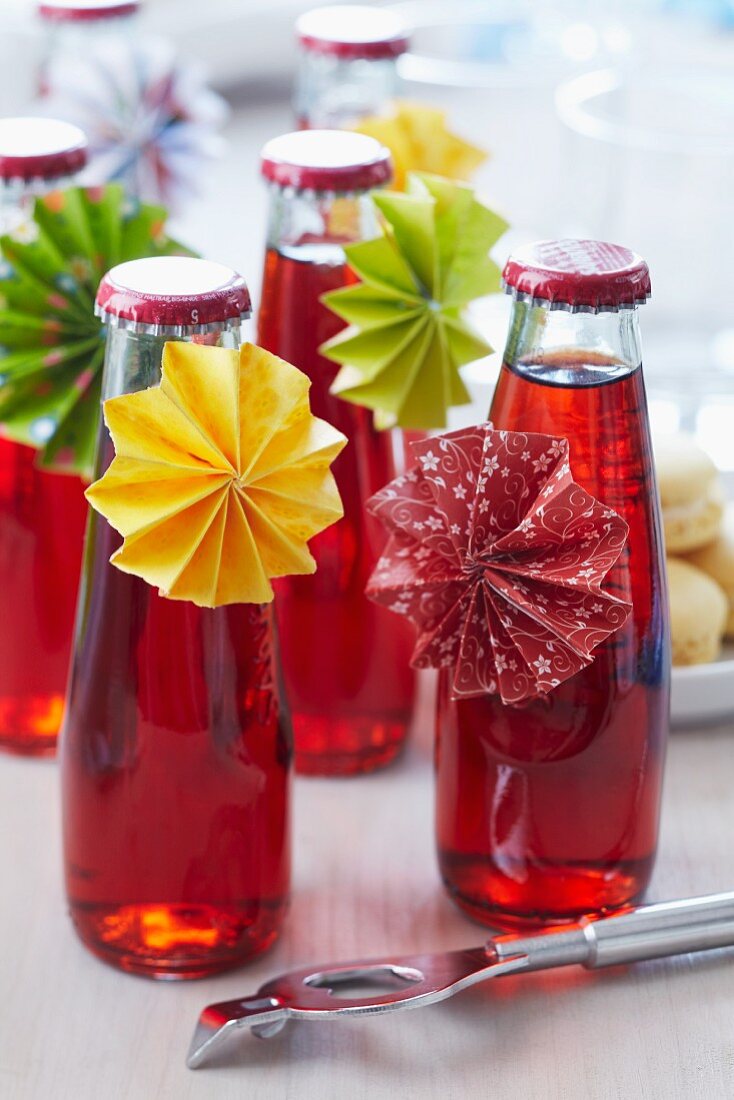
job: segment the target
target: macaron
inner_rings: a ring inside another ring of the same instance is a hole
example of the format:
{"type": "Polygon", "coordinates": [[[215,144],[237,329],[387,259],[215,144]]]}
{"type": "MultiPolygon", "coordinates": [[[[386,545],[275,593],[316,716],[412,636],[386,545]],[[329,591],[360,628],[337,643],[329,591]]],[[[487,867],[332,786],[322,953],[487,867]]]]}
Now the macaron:
{"type": "Polygon", "coordinates": [[[714,661],[719,654],[729,611],[727,598],[719,585],[700,569],[686,561],[668,557],[667,562],[672,642],[672,661],[674,665],[692,665],[714,661]]]}
{"type": "Polygon", "coordinates": [[[726,509],[723,526],[719,534],[713,542],[687,556],[687,560],[708,575],[721,587],[729,601],[729,610],[725,633],[727,637],[734,638],[734,503],[730,503],[726,509]]]}
{"type": "Polygon", "coordinates": [[[699,549],[714,540],[720,531],[725,507],[725,492],[717,469],[709,455],[701,449],[692,437],[682,434],[657,436],[654,443],[655,459],[661,502],[665,542],[668,554],[680,554],[699,549]]]}

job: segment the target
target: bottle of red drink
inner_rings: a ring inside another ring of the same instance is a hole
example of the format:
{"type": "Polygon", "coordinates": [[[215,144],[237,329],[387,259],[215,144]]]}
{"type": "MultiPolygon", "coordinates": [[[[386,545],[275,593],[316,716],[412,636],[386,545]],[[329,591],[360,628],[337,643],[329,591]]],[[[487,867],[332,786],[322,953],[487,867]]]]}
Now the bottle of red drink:
{"type": "MultiPolygon", "coordinates": [[[[90,510],[67,713],[61,745],[66,883],[71,915],[80,938],[94,954],[123,969],[157,977],[196,977],[234,966],[272,944],[283,919],[289,887],[289,824],[290,728],[278,698],[271,608],[241,604],[209,609],[161,597],[154,588],[108,563],[122,539],[100,515],[90,510]]],[[[222,265],[186,258],[152,258],[118,265],[103,279],[96,304],[108,328],[104,397],[141,390],[159,383],[164,342],[173,339],[229,348],[239,347],[241,320],[249,315],[249,295],[243,279],[222,265]]],[[[104,425],[101,430],[96,473],[100,476],[112,460],[112,445],[104,425]]]]}
{"type": "Polygon", "coordinates": [[[276,595],[286,691],[293,719],[297,771],[321,775],[354,774],[390,763],[402,747],[412,712],[415,678],[408,665],[412,644],[411,632],[401,620],[366,599],[364,586],[384,546],[384,535],[377,522],[366,514],[363,502],[395,475],[394,439],[390,432],[375,431],[372,414],[329,393],[338,368],[318,353],[319,346],[344,326],[320,301],[322,295],[355,280],[345,261],[343,244],[376,236],[379,232],[368,190],[390,180],[390,154],[373,139],[346,131],[313,131],[285,135],[265,145],[261,170],[271,186],[271,205],[259,327],[259,344],[302,369],[312,380],[311,399],[313,412],[340,429],[350,442],[333,467],[344,505],[345,518],[312,540],[311,549],[319,565],[315,577],[288,577],[277,584],[276,595]]]}
{"type": "Polygon", "coordinates": [[[399,92],[398,58],[410,48],[407,28],[395,12],[364,5],[339,5],[313,9],[300,17],[296,25],[299,48],[299,62],[294,101],[297,123],[300,128],[350,128],[362,118],[382,114],[399,92]]]}
{"type": "MultiPolygon", "coordinates": [[[[8,437],[0,423],[0,621],[0,747],[16,753],[39,755],[53,752],[62,717],[86,514],[81,478],[39,468],[36,448],[8,437]]],[[[23,233],[31,216],[34,197],[72,183],[74,175],[86,164],[86,142],[81,130],[67,123],[35,118],[0,119],[0,233],[23,233]]],[[[54,427],[44,416],[30,427],[41,447],[54,427]]]]}
{"type": "Polygon", "coordinates": [[[633,602],[629,622],[596,649],[593,663],[544,697],[516,707],[503,706],[496,695],[452,701],[447,676],[442,674],[438,702],[437,833],[440,866],[447,889],[462,908],[484,923],[515,923],[563,919],[624,904],[639,896],[648,884],[655,856],[669,709],[669,641],[661,530],[641,362],[637,308],[649,294],[649,272],[642,258],[624,248],[596,241],[544,241],[512,255],[504,272],[505,285],[515,299],[505,356],[489,417],[496,428],[544,433],[569,439],[573,480],[624,517],[630,527],[627,547],[604,583],[610,592],[633,602]]]}

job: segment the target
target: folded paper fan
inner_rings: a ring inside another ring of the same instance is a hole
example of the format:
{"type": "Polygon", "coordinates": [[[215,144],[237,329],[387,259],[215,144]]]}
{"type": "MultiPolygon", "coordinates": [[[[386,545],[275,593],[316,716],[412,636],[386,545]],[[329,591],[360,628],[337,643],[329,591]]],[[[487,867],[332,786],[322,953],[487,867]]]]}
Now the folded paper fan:
{"type": "Polygon", "coordinates": [[[394,168],[394,185],[396,190],[404,190],[409,172],[422,171],[457,180],[469,180],[487,158],[485,151],[448,130],[445,111],[425,104],[398,100],[388,114],[362,119],[355,129],[375,138],[391,150],[394,168]]]}
{"type": "Polygon", "coordinates": [[[323,355],[343,366],[331,389],[343,399],[376,410],[379,425],[424,429],[445,427],[449,406],[467,403],[470,399],[458,368],[493,351],[486,341],[471,327],[464,314],[469,301],[499,290],[501,273],[488,252],[508,226],[503,219],[477,201],[470,187],[434,176],[415,174],[409,178],[407,194],[375,191],[372,198],[385,220],[384,234],[379,238],[346,246],[347,260],[362,282],[331,292],[322,298],[328,307],[350,326],[320,347],[323,355]]]}
{"type": "Polygon", "coordinates": [[[88,500],[125,539],[110,562],[158,587],[162,596],[210,607],[233,603],[265,603],[274,599],[270,578],[316,571],[306,541],[341,517],[343,506],[329,465],[347,442],[343,434],[310,413],[308,378],[294,367],[256,346],[244,345],[241,352],[177,342],[165,344],[161,385],[105,401],[104,414],[115,448],[115,456],[106,473],[86,491],[88,500]]]}
{"type": "Polygon", "coordinates": [[[179,58],[169,41],[152,37],[134,39],[112,34],[104,41],[98,40],[87,58],[62,52],[52,58],[43,76],[46,89],[41,105],[44,114],[74,122],[85,132],[89,145],[89,160],[84,179],[91,183],[120,182],[129,193],[144,201],[164,203],[176,212],[185,202],[201,192],[209,163],[221,155],[225,144],[219,132],[229,113],[225,100],[208,87],[198,64],[179,58]]]}
{"type": "Polygon", "coordinates": [[[36,200],[32,217],[0,240],[0,434],[40,449],[40,465],[89,474],[93,460],[99,414],[105,337],[102,324],[94,313],[94,298],[100,279],[109,268],[123,261],[185,251],[165,235],[166,210],[127,200],[119,184],[100,188],[59,190],[36,200]]]}
{"type": "Polygon", "coordinates": [[[368,584],[370,598],[410,618],[420,631],[412,662],[415,667],[453,668],[452,695],[456,698],[498,693],[504,704],[514,704],[545,694],[592,662],[594,648],[626,622],[632,606],[601,588],[602,582],[622,554],[629,531],[624,520],[572,481],[568,441],[544,435],[496,431],[487,423],[412,444],[416,465],[371,498],[367,508],[390,530],[389,543],[368,584]]]}

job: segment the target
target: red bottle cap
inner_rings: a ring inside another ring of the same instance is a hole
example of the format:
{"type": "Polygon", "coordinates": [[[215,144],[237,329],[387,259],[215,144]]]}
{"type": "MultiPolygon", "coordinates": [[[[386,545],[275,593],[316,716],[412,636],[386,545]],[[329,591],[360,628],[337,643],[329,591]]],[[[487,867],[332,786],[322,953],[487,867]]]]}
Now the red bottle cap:
{"type": "Polygon", "coordinates": [[[131,16],[139,10],[140,0],[71,0],[41,0],[37,9],[38,14],[44,21],[60,23],[73,22],[91,22],[131,16]]]}
{"type": "Polygon", "coordinates": [[[34,179],[51,180],[74,174],[84,167],[87,161],[87,140],[81,129],[69,123],[52,119],[32,117],[0,118],[0,179],[29,181],[34,179]]]}
{"type": "Polygon", "coordinates": [[[406,52],[409,47],[409,37],[405,25],[395,12],[361,5],[347,5],[316,8],[302,15],[296,23],[297,36],[302,47],[307,51],[328,54],[345,60],[394,58],[406,52]]]}
{"type": "Polygon", "coordinates": [[[648,265],[639,255],[623,246],[594,240],[563,239],[541,241],[519,248],[508,259],[503,272],[504,288],[515,297],[551,303],[551,307],[579,311],[613,311],[643,303],[650,297],[651,287],[648,265]]]}
{"type": "Polygon", "coordinates": [[[153,257],[125,262],[112,268],[101,281],[96,300],[96,313],[105,320],[124,321],[154,326],[189,327],[220,324],[248,317],[251,311],[250,295],[244,279],[233,270],[217,263],[188,257],[153,257]]]}
{"type": "Polygon", "coordinates": [[[387,183],[392,179],[392,164],[389,150],[374,138],[349,131],[335,130],[303,130],[282,135],[266,143],[261,153],[261,172],[264,178],[281,186],[289,186],[303,190],[342,191],[346,192],[364,190],[387,183]]]}

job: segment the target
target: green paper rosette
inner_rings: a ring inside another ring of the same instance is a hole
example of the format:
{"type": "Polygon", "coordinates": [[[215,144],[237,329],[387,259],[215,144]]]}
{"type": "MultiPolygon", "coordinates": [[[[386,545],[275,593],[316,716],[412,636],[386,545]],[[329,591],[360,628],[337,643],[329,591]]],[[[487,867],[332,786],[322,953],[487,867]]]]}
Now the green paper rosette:
{"type": "Polygon", "coordinates": [[[95,294],[101,277],[115,264],[144,257],[188,252],[165,234],[167,212],[162,207],[142,204],[126,196],[121,186],[113,184],[102,187],[62,189],[36,199],[31,217],[0,238],[0,435],[38,448],[40,466],[89,477],[92,468],[100,411],[105,329],[94,313],[95,294]]]}
{"type": "Polygon", "coordinates": [[[342,366],[331,389],[342,398],[374,410],[377,426],[426,430],[446,427],[448,408],[471,400],[460,374],[460,367],[489,354],[493,350],[468,321],[465,310],[471,301],[500,290],[500,271],[488,253],[508,227],[503,218],[477,200],[471,186],[424,173],[411,173],[406,193],[376,191],[371,196],[383,219],[382,237],[345,246],[347,260],[362,282],[325,294],[322,300],[349,327],[321,346],[321,354],[342,366]]]}

